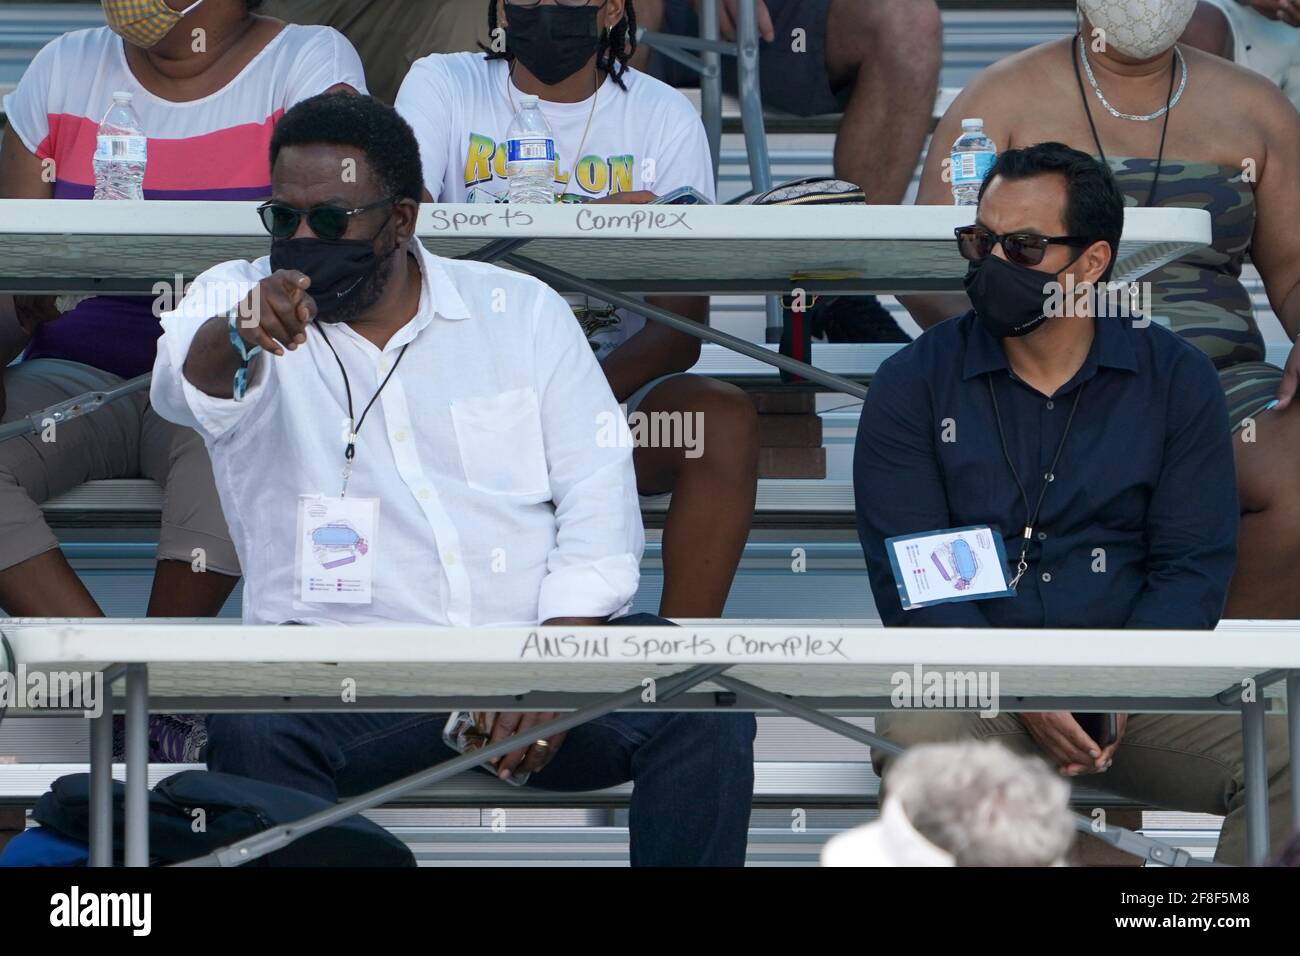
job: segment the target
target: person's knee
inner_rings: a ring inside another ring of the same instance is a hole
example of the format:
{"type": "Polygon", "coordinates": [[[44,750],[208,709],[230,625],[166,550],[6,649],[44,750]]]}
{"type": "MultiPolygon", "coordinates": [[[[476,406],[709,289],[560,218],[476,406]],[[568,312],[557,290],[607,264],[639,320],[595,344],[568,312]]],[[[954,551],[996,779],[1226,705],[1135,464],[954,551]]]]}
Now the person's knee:
{"type": "Polygon", "coordinates": [[[59,542],[47,524],[39,506],[11,468],[7,468],[0,459],[0,571],[5,571],[34,557],[59,548],[59,542]]]}
{"type": "Polygon", "coordinates": [[[7,456],[0,455],[0,486],[2,486],[7,490],[13,488],[21,488],[19,481],[17,468],[15,462],[7,456]]]}
{"type": "Polygon", "coordinates": [[[699,441],[698,458],[707,462],[711,470],[723,469],[741,476],[756,470],[759,443],[757,411],[753,403],[743,390],[731,384],[705,378],[692,404],[692,412],[698,423],[695,430],[699,441]]]}
{"type": "Polygon", "coordinates": [[[159,558],[194,564],[196,570],[208,570],[237,578],[240,574],[240,564],[223,512],[207,451],[197,433],[185,430],[188,434],[179,436],[171,445],[166,474],[156,476],[164,483],[165,494],[158,552],[159,558]]]}
{"type": "Polygon", "coordinates": [[[885,2],[874,1],[866,5],[872,10],[872,25],[883,33],[900,40],[906,37],[911,43],[925,47],[938,47],[942,40],[942,17],[936,0],[889,0],[885,2]]]}
{"type": "Polygon", "coordinates": [[[752,786],[754,755],[754,743],[757,731],[756,719],[753,713],[701,714],[699,720],[706,722],[700,733],[707,735],[714,757],[715,765],[721,770],[728,771],[732,779],[744,786],[752,786]]]}
{"type": "Polygon", "coordinates": [[[656,614],[645,612],[638,612],[611,619],[608,623],[612,626],[639,627],[666,626],[677,626],[674,622],[656,614]]]}
{"type": "Polygon", "coordinates": [[[648,31],[659,31],[664,23],[664,0],[635,0],[635,15],[638,26],[648,31]]]}
{"type": "Polygon", "coordinates": [[[253,776],[256,770],[279,760],[301,740],[301,735],[295,733],[294,724],[286,715],[264,714],[221,714],[209,714],[205,720],[207,732],[206,762],[211,770],[220,771],[253,776]]]}
{"type": "MultiPolygon", "coordinates": [[[[1243,513],[1268,511],[1270,524],[1275,520],[1288,528],[1300,526],[1300,453],[1300,405],[1288,409],[1279,416],[1265,415],[1239,431],[1234,442],[1234,451],[1239,502],[1243,513]]],[[[1289,540],[1300,543],[1300,537],[1292,536],[1289,540]]],[[[1280,532],[1274,537],[1281,539],[1286,536],[1280,532]]]]}
{"type": "MultiPolygon", "coordinates": [[[[928,743],[949,742],[981,736],[977,733],[979,717],[966,712],[956,711],[943,712],[932,711],[925,713],[891,713],[878,715],[875,720],[875,731],[877,735],[905,750],[911,747],[928,743]]],[[[880,747],[871,747],[871,758],[875,772],[883,777],[893,756],[880,747]]]]}
{"type": "Polygon", "coordinates": [[[266,715],[248,714],[222,714],[209,714],[205,719],[208,736],[208,758],[219,752],[224,756],[242,754],[251,745],[255,746],[266,730],[265,719],[266,715]]]}
{"type": "Polygon", "coordinates": [[[857,37],[863,49],[870,49],[873,55],[885,57],[914,68],[936,68],[941,58],[942,40],[942,17],[935,0],[832,0],[830,8],[828,42],[857,37]]]}
{"type": "Polygon", "coordinates": [[[692,752],[712,754],[711,761],[719,767],[729,764],[739,766],[753,765],[753,746],[757,729],[754,713],[730,713],[681,714],[675,722],[678,732],[685,732],[692,740],[692,752]]]}
{"type": "Polygon", "coordinates": [[[715,715],[727,724],[719,731],[726,735],[729,739],[746,747],[752,752],[753,744],[757,731],[756,716],[751,712],[744,713],[724,714],[715,715]]]}

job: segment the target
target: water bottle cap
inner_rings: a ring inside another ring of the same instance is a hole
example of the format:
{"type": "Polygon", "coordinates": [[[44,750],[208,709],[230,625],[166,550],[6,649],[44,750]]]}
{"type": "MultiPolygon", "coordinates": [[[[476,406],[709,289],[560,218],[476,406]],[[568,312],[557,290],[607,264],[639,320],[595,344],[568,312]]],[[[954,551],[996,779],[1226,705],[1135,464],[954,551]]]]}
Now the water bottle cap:
{"type": "Polygon", "coordinates": [[[521,106],[526,107],[535,107],[539,101],[539,97],[534,94],[523,94],[520,99],[521,106]]]}
{"type": "Polygon", "coordinates": [[[118,91],[113,94],[114,101],[117,103],[127,105],[132,103],[133,99],[133,93],[122,91],[118,91]]]}
{"type": "Polygon", "coordinates": [[[965,118],[961,120],[961,125],[964,130],[978,129],[982,128],[983,124],[982,118],[965,118]]]}

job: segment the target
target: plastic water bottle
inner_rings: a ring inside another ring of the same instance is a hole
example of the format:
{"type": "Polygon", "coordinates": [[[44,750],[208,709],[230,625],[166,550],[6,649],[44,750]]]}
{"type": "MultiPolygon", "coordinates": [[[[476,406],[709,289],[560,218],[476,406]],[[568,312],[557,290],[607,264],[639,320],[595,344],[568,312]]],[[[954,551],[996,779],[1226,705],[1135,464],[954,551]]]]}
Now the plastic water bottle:
{"type": "Polygon", "coordinates": [[[997,149],[991,139],[984,132],[982,118],[968,118],[962,120],[963,133],[954,143],[951,150],[951,188],[956,205],[977,205],[980,186],[986,174],[992,166],[997,154],[997,149]]]}
{"type": "Polygon", "coordinates": [[[524,95],[507,133],[506,150],[506,171],[508,179],[508,199],[511,204],[550,204],[555,201],[554,176],[556,157],[554,137],[538,106],[538,96],[524,95]]]}
{"type": "Polygon", "coordinates": [[[139,200],[144,198],[143,185],[147,162],[147,140],[140,120],[132,105],[132,94],[125,92],[115,92],[112,104],[99,126],[93,164],[95,179],[94,200],[139,200]]]}

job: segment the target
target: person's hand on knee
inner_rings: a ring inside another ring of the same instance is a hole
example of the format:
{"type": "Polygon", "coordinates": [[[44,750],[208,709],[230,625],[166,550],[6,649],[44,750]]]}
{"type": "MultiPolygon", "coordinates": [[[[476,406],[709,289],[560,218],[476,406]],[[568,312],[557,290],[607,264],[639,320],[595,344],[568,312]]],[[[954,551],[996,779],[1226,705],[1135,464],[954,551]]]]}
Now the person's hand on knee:
{"type": "Polygon", "coordinates": [[[1103,748],[1098,764],[1098,772],[1103,772],[1109,769],[1112,764],[1116,752],[1124,735],[1129,714],[1119,713],[1116,716],[1116,733],[1114,741],[1103,748]]]}
{"type": "Polygon", "coordinates": [[[1047,757],[1055,763],[1059,772],[1067,776],[1099,772],[1103,769],[1103,759],[1108,760],[1113,748],[1104,749],[1088,736],[1070,712],[1044,712],[1039,713],[1024,713],[1016,715],[1047,757]]]}
{"type": "MultiPolygon", "coordinates": [[[[562,732],[534,741],[528,746],[495,759],[494,766],[500,779],[505,780],[514,775],[540,771],[548,764],[563,743],[568,733],[562,732]]],[[[489,744],[505,739],[515,734],[525,734],[528,729],[558,717],[559,713],[547,712],[532,713],[504,712],[496,715],[492,728],[489,744]]]]}

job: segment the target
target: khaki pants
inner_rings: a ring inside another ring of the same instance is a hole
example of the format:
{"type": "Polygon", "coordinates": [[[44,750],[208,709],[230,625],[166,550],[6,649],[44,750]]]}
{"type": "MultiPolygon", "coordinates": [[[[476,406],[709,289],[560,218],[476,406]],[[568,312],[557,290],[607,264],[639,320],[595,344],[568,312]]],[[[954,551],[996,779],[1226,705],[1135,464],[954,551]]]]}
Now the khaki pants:
{"type": "MultiPolygon", "coordinates": [[[[1244,864],[1246,860],[1246,820],[1241,721],[1238,716],[1132,714],[1109,771],[1080,779],[1089,785],[1151,806],[1180,811],[1212,813],[1225,817],[1215,857],[1220,862],[1244,864]]],[[[1041,754],[1037,745],[1014,714],[1002,714],[988,719],[969,712],[884,713],[876,718],[877,733],[902,747],[964,739],[999,742],[1017,754],[1041,754]]],[[[1271,849],[1280,850],[1290,831],[1289,749],[1286,722],[1280,717],[1265,718],[1269,790],[1268,799],[1271,849]]],[[[873,762],[882,776],[888,773],[887,756],[873,752],[873,762]]]]}
{"type": "Polygon", "coordinates": [[[257,12],[292,23],[330,26],[343,33],[356,49],[363,62],[370,94],[391,106],[402,82],[414,61],[434,53],[473,52],[488,44],[488,0],[267,0],[257,12]]]}
{"type": "MultiPolygon", "coordinates": [[[[0,442],[0,570],[60,546],[40,510],[40,504],[87,481],[120,478],[149,478],[164,488],[158,558],[192,563],[194,548],[203,548],[208,571],[239,577],[239,564],[222,513],[206,448],[198,433],[162,419],[149,407],[147,389],[116,401],[89,414],[57,426],[50,443],[37,434],[0,442]]],[[[124,382],[120,377],[83,364],[55,359],[36,359],[3,369],[3,383],[7,401],[3,422],[17,421],[29,413],[90,391],[109,389],[124,382]]]]}

